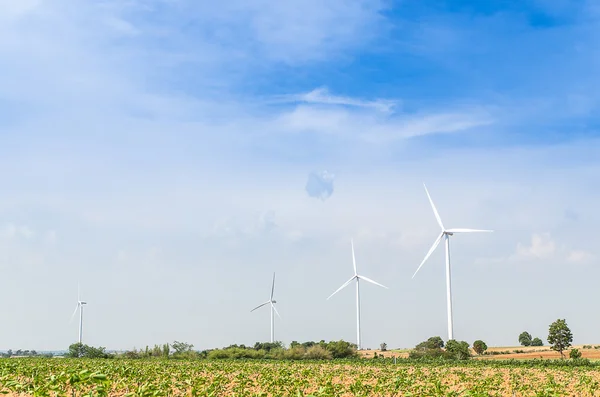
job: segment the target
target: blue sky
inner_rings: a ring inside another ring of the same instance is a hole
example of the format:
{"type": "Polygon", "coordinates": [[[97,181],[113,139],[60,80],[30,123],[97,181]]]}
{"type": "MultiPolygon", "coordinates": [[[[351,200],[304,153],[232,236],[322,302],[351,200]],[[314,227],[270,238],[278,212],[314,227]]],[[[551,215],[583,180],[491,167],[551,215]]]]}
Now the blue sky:
{"type": "Polygon", "coordinates": [[[453,244],[456,337],[470,341],[482,339],[493,345],[512,345],[523,329],[544,338],[549,324],[557,318],[567,318],[578,343],[597,343],[592,294],[599,274],[594,234],[598,220],[598,78],[600,10],[593,1],[343,1],[165,1],[0,0],[0,184],[0,273],[6,282],[0,290],[0,312],[8,325],[0,333],[0,348],[62,349],[77,337],[77,327],[68,322],[79,280],[89,304],[84,332],[87,343],[122,349],[183,339],[203,349],[269,338],[268,313],[248,313],[266,297],[272,271],[278,271],[276,295],[283,319],[276,325],[276,337],[283,340],[355,339],[352,292],[324,301],[351,270],[349,240],[355,238],[359,266],[366,275],[391,287],[389,291],[365,288],[363,299],[363,341],[366,346],[411,346],[432,335],[446,336],[443,255],[437,252],[414,280],[409,279],[438,232],[421,183],[426,182],[445,222],[453,226],[498,229],[493,236],[459,236],[453,244]]]}

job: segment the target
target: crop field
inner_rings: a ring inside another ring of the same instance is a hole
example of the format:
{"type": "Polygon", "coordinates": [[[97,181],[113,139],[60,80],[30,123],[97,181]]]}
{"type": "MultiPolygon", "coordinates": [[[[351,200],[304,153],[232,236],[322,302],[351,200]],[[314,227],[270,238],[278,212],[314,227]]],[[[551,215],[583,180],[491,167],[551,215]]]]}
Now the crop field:
{"type": "Polygon", "coordinates": [[[471,362],[467,366],[455,363],[441,364],[430,364],[399,361],[396,365],[390,360],[366,360],[331,362],[251,361],[151,361],[47,359],[1,359],[0,364],[0,393],[9,396],[249,396],[459,396],[600,396],[600,371],[594,367],[545,366],[538,364],[501,364],[494,362],[471,362]]]}

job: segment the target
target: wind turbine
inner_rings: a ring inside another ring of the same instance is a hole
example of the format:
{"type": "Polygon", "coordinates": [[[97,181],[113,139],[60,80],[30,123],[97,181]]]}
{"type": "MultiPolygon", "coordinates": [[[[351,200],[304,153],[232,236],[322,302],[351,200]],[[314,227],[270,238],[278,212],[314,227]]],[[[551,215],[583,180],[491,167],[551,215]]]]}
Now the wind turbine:
{"type": "Polygon", "coordinates": [[[356,280],[356,303],[357,325],[357,345],[358,351],[362,349],[361,341],[360,326],[360,293],[359,280],[363,280],[381,287],[388,289],[389,288],[375,281],[364,276],[358,274],[357,269],[354,250],[353,240],[351,240],[352,253],[352,257],[354,270],[354,275],[331,295],[326,299],[328,300],[332,297],[337,293],[347,286],[354,280],[356,280]]]}
{"type": "Polygon", "coordinates": [[[73,313],[70,321],[72,322],[73,319],[78,309],[79,309],[79,335],[78,342],[81,346],[82,341],[83,319],[83,306],[87,304],[87,302],[81,300],[80,297],[80,289],[78,284],[78,297],[77,304],[73,313]]]}
{"type": "Polygon", "coordinates": [[[450,237],[457,233],[493,232],[493,230],[470,229],[460,228],[446,229],[443,224],[439,214],[424,183],[425,190],[433,210],[435,216],[438,223],[441,228],[441,232],[412,277],[413,279],[415,276],[443,239],[445,240],[446,264],[446,284],[447,300],[448,330],[448,340],[454,339],[453,334],[453,324],[452,303],[451,280],[450,251],[450,237]]]}
{"type": "Polygon", "coordinates": [[[274,293],[275,273],[273,275],[272,287],[270,297],[268,301],[258,306],[251,310],[251,312],[252,312],[266,305],[270,304],[271,308],[271,313],[270,317],[271,325],[271,335],[270,342],[273,343],[274,341],[274,313],[276,313],[279,318],[281,318],[275,307],[275,303],[277,303],[273,298],[274,293]]]}

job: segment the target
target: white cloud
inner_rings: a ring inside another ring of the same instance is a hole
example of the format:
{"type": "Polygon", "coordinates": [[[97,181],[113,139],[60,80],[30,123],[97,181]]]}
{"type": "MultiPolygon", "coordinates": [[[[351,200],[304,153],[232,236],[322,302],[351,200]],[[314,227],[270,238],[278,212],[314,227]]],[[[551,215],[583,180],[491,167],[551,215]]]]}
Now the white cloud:
{"type": "Polygon", "coordinates": [[[331,94],[326,87],[321,87],[306,93],[282,97],[286,100],[315,104],[330,105],[338,105],[372,109],[384,113],[388,113],[394,110],[398,103],[398,101],[392,100],[387,100],[379,99],[371,101],[348,97],[331,94]]]}
{"type": "Polygon", "coordinates": [[[316,105],[299,105],[291,110],[282,112],[275,120],[271,129],[278,132],[315,133],[327,135],[336,135],[343,139],[355,139],[372,143],[387,143],[398,140],[438,133],[456,133],[469,130],[476,127],[489,126],[495,122],[491,112],[485,109],[477,108],[462,109],[454,112],[423,112],[419,114],[395,114],[391,116],[383,115],[378,111],[370,111],[366,109],[354,111],[342,107],[332,108],[316,105]]]}
{"type": "Polygon", "coordinates": [[[35,236],[35,232],[29,227],[25,225],[16,225],[12,223],[8,223],[2,228],[1,235],[8,239],[21,238],[27,240],[31,239],[35,236]]]}
{"type": "Polygon", "coordinates": [[[590,262],[594,259],[594,255],[589,252],[585,250],[574,250],[570,252],[569,252],[566,259],[569,263],[580,264],[585,264],[590,262]]]}
{"type": "Polygon", "coordinates": [[[556,245],[549,233],[536,234],[538,233],[532,235],[530,245],[523,245],[522,243],[518,243],[516,253],[517,257],[528,258],[546,259],[554,256],[556,249],[556,245]]]}
{"type": "Polygon", "coordinates": [[[554,264],[562,264],[566,262],[574,264],[586,264],[592,261],[595,257],[591,252],[581,249],[573,249],[566,243],[558,244],[550,233],[534,233],[531,237],[530,244],[517,243],[516,251],[512,254],[506,257],[486,258],[479,258],[477,262],[482,264],[485,263],[500,263],[507,262],[537,264],[535,263],[554,264]]]}

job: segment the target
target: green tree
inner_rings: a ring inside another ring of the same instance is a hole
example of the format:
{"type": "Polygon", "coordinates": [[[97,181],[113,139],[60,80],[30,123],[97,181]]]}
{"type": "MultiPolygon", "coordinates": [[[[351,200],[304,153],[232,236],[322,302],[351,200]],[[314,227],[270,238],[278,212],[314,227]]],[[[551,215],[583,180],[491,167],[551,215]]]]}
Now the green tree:
{"type": "Polygon", "coordinates": [[[571,349],[569,353],[569,357],[572,359],[579,359],[582,357],[582,353],[577,349],[571,349]]]}
{"type": "Polygon", "coordinates": [[[74,343],[69,346],[68,352],[65,356],[72,358],[108,358],[111,356],[105,351],[105,347],[94,347],[90,346],[80,343],[74,343]]]}
{"type": "Polygon", "coordinates": [[[418,349],[440,349],[444,347],[444,341],[439,336],[429,337],[426,341],[420,343],[415,347],[418,349]]]}
{"type": "Polygon", "coordinates": [[[458,360],[465,360],[471,357],[468,343],[464,341],[449,340],[446,344],[446,350],[452,357],[458,360]]]}
{"type": "Polygon", "coordinates": [[[478,355],[480,355],[484,353],[487,349],[488,347],[486,343],[481,340],[476,340],[473,344],[473,348],[478,355]]]}
{"type": "Polygon", "coordinates": [[[175,358],[191,358],[195,356],[195,352],[193,350],[193,344],[186,343],[184,342],[174,341],[171,345],[174,351],[173,356],[175,358]]]}
{"type": "Polygon", "coordinates": [[[551,349],[559,352],[564,359],[564,350],[570,347],[573,340],[573,336],[571,331],[567,325],[565,319],[558,319],[550,325],[549,330],[548,341],[551,345],[551,349]]]}
{"type": "Polygon", "coordinates": [[[520,334],[518,339],[519,341],[522,346],[531,346],[532,342],[532,337],[530,333],[525,331],[520,334]]]}
{"type": "Polygon", "coordinates": [[[533,339],[531,343],[531,346],[543,346],[543,341],[539,338],[537,337],[533,339]]]}

